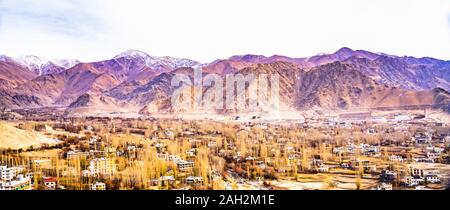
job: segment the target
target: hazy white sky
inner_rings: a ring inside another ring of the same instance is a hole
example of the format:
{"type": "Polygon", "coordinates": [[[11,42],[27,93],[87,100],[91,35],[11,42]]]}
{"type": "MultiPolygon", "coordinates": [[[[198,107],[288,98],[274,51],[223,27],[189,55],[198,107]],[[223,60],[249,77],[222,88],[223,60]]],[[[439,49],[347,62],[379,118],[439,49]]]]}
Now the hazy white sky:
{"type": "Polygon", "coordinates": [[[217,58],[225,58],[238,54],[260,54],[268,56],[278,54],[294,57],[303,57],[325,52],[332,52],[344,46],[356,49],[361,49],[398,55],[427,56],[450,60],[450,0],[313,0],[307,1],[291,0],[56,0],[0,0],[0,53],[13,56],[31,54],[52,58],[76,58],[86,62],[110,58],[123,51],[130,49],[142,50],[152,55],[166,55],[189,58],[205,62],[210,62],[217,58]]]}

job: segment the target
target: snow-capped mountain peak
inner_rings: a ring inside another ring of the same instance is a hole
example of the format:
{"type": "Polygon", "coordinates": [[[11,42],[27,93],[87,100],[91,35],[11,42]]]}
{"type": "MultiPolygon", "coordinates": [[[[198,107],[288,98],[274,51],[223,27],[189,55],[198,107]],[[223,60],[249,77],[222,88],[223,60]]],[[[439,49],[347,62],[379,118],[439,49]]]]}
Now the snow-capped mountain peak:
{"type": "Polygon", "coordinates": [[[121,53],[114,57],[114,59],[125,58],[146,58],[151,57],[151,56],[144,52],[137,50],[128,50],[121,53]]]}
{"type": "Polygon", "coordinates": [[[55,73],[55,71],[60,71],[68,69],[80,63],[81,62],[77,60],[55,59],[48,59],[32,55],[27,55],[25,56],[21,56],[13,58],[14,61],[26,67],[32,71],[39,75],[43,75],[51,73],[55,73]]]}
{"type": "Polygon", "coordinates": [[[168,69],[166,68],[173,69],[184,67],[192,67],[200,65],[200,63],[199,62],[188,59],[182,58],[176,58],[168,56],[164,56],[160,57],[156,56],[151,56],[144,52],[137,50],[128,50],[114,57],[114,59],[140,59],[144,62],[146,66],[155,70],[168,69]]]}
{"type": "Polygon", "coordinates": [[[71,60],[62,59],[64,60],[52,60],[46,63],[47,65],[51,63],[61,67],[65,67],[63,68],[68,69],[80,63],[80,61],[78,60],[69,59],[71,60]]]}

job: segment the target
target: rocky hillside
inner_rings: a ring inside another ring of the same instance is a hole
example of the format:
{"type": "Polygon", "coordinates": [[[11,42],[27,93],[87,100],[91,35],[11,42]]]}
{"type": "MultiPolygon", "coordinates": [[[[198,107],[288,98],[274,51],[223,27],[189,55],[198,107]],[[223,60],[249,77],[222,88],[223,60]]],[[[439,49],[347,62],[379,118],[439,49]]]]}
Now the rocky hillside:
{"type": "Polygon", "coordinates": [[[109,112],[129,110],[138,113],[171,112],[170,98],[176,88],[171,85],[172,76],[180,73],[187,74],[192,79],[193,67],[201,67],[204,74],[215,73],[225,80],[226,74],[258,74],[278,75],[280,80],[280,100],[283,108],[301,110],[314,108],[337,109],[394,107],[429,105],[440,109],[449,110],[450,70],[450,62],[431,58],[401,57],[343,48],[334,53],[318,55],[305,58],[293,58],[277,55],[267,57],[260,55],[246,55],[234,56],[207,64],[203,64],[187,59],[151,56],[143,52],[133,50],[122,53],[110,60],[88,63],[78,63],[67,69],[48,71],[43,74],[6,56],[0,56],[0,106],[11,108],[35,108],[52,106],[67,107],[68,111],[89,113],[95,111],[109,112]]]}

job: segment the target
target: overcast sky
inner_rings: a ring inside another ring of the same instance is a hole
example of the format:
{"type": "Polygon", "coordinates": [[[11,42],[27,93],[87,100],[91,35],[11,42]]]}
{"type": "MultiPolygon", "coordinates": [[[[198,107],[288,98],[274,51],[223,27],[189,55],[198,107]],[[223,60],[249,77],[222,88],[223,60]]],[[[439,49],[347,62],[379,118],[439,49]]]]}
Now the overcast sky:
{"type": "Polygon", "coordinates": [[[278,54],[294,57],[302,57],[331,52],[345,46],[352,48],[398,55],[427,56],[450,60],[450,0],[313,0],[307,1],[289,0],[122,0],[0,0],[0,53],[14,56],[31,54],[51,58],[76,58],[86,62],[110,58],[123,51],[130,49],[142,50],[152,55],[167,55],[194,59],[203,62],[210,62],[218,58],[225,58],[239,54],[259,54],[268,56],[278,54]]]}

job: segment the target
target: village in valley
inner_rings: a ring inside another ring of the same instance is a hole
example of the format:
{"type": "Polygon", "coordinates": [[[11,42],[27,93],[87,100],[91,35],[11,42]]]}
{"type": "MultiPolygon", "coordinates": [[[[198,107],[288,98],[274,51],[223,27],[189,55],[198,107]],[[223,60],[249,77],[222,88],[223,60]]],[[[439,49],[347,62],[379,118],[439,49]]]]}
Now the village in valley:
{"type": "Polygon", "coordinates": [[[326,114],[306,115],[296,119],[268,120],[258,115],[229,116],[220,120],[216,119],[150,118],[91,117],[77,118],[54,117],[39,115],[29,115],[21,113],[24,117],[18,119],[19,114],[3,109],[0,129],[5,133],[8,129],[15,133],[27,132],[53,141],[37,145],[3,148],[0,152],[0,190],[442,190],[448,187],[450,172],[450,125],[421,113],[403,112],[359,112],[339,114],[332,116],[326,114]]]}

